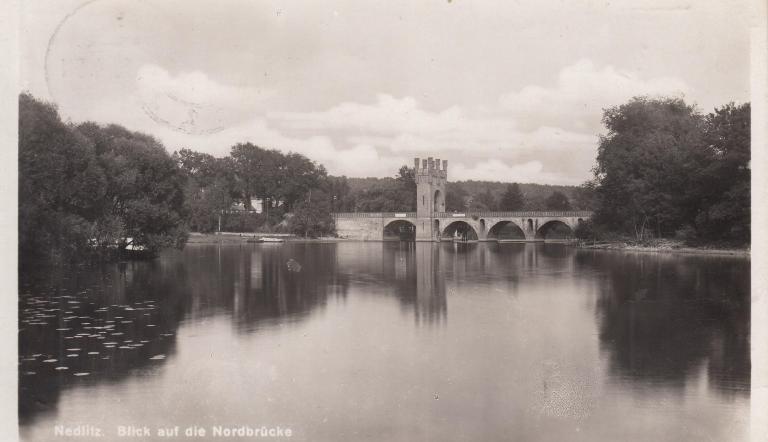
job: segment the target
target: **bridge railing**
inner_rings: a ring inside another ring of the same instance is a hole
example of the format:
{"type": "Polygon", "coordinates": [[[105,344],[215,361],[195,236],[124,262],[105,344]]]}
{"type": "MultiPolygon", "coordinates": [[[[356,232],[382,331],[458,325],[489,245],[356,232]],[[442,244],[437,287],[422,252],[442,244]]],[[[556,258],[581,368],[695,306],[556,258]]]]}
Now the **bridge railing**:
{"type": "Polygon", "coordinates": [[[512,211],[502,212],[480,211],[469,211],[460,213],[452,212],[437,212],[433,216],[443,218],[458,217],[484,217],[513,218],[536,217],[576,217],[587,218],[592,216],[593,212],[589,211],[512,211]]]}
{"type": "MultiPolygon", "coordinates": [[[[436,212],[432,215],[439,218],[464,217],[514,218],[537,217],[573,217],[588,218],[592,216],[593,212],[589,211],[519,211],[497,212],[468,211],[466,212],[436,212]]],[[[332,213],[333,218],[416,218],[416,212],[347,212],[345,213],[332,213]]]]}
{"type": "Polygon", "coordinates": [[[416,212],[347,212],[345,213],[332,213],[331,215],[335,218],[416,218],[416,212]]]}

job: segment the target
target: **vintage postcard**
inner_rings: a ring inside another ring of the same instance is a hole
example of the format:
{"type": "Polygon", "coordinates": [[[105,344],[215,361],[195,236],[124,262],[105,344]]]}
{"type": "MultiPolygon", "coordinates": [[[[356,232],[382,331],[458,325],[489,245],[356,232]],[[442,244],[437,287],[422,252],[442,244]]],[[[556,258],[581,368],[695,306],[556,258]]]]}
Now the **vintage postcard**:
{"type": "Polygon", "coordinates": [[[8,436],[26,441],[142,440],[467,441],[768,441],[759,410],[766,397],[765,352],[758,349],[755,311],[766,303],[753,282],[763,278],[754,242],[763,238],[760,134],[765,134],[765,6],[747,0],[523,1],[387,1],[21,0],[12,9],[18,43],[6,56],[17,63],[17,86],[11,94],[14,157],[7,248],[12,289],[6,323],[12,328],[8,436]]]}

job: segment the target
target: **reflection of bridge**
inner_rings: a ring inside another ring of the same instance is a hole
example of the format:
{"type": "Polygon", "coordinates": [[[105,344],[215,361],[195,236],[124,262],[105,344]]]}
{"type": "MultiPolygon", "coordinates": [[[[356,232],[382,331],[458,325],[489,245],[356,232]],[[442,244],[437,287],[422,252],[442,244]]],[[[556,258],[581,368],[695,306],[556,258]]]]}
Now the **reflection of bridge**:
{"type": "Polygon", "coordinates": [[[456,238],[484,241],[497,239],[500,230],[512,228],[517,231],[518,237],[527,241],[544,240],[550,232],[558,230],[567,232],[565,236],[570,236],[580,223],[591,217],[592,213],[587,211],[529,211],[507,212],[476,212],[454,213],[445,212],[445,190],[447,179],[447,161],[434,160],[430,158],[421,161],[415,158],[415,178],[417,186],[417,211],[400,213],[333,213],[338,236],[345,238],[363,240],[384,240],[388,234],[423,241],[437,241],[456,238]]]}

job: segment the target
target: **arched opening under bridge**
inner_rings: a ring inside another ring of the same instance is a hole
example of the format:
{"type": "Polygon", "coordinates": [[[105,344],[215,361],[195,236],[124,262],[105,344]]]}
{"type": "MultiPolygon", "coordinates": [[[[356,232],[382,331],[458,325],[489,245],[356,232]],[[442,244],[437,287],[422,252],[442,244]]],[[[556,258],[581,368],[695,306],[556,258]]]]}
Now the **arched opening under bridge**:
{"type": "Polygon", "coordinates": [[[558,220],[552,220],[545,223],[539,227],[536,233],[536,239],[553,240],[566,240],[574,238],[574,233],[570,226],[568,226],[565,222],[558,220]]]}
{"type": "Polygon", "coordinates": [[[456,240],[467,241],[478,240],[478,236],[477,233],[473,227],[464,221],[454,221],[447,225],[443,231],[441,237],[447,240],[456,240]]]}
{"type": "Polygon", "coordinates": [[[492,226],[488,232],[487,239],[505,240],[525,240],[526,238],[522,229],[515,223],[511,221],[500,221],[492,226]]]}
{"type": "Polygon", "coordinates": [[[385,240],[415,241],[416,227],[413,223],[405,220],[396,220],[390,222],[384,227],[383,236],[384,241],[385,240]]]}

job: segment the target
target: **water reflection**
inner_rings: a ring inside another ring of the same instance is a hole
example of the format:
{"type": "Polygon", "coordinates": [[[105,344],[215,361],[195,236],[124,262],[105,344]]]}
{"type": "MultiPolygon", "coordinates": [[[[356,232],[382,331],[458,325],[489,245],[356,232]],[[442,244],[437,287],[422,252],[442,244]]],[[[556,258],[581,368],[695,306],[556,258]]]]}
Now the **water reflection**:
{"type": "Polygon", "coordinates": [[[22,278],[19,301],[19,417],[23,425],[39,414],[53,412],[63,389],[103,382],[118,382],[130,375],[153,370],[174,354],[176,345],[175,331],[186,309],[184,268],[156,262],[142,262],[84,269],[68,272],[59,269],[22,278]]]}
{"type": "Polygon", "coordinates": [[[329,297],[344,297],[346,292],[345,276],[336,268],[335,245],[320,247],[297,245],[290,247],[223,247],[209,246],[191,247],[182,253],[172,253],[156,261],[123,263],[94,267],[41,272],[22,276],[19,301],[19,415],[23,425],[40,415],[54,411],[62,390],[72,387],[119,381],[131,375],[149,375],[175,354],[176,332],[183,319],[195,321],[216,314],[228,314],[239,331],[246,332],[275,324],[301,320],[315,309],[323,306],[329,297]]]}
{"type": "Polygon", "coordinates": [[[611,372],[620,381],[630,380],[635,387],[682,387],[705,366],[709,385],[719,391],[748,394],[750,382],[749,338],[750,298],[749,261],[742,259],[674,256],[637,253],[581,252],[576,259],[581,269],[590,268],[601,272],[597,310],[600,328],[600,343],[608,358],[611,372]]]}
{"type": "Polygon", "coordinates": [[[438,244],[428,243],[400,242],[398,243],[383,243],[382,253],[383,257],[381,281],[387,285],[387,280],[394,284],[395,294],[406,311],[412,311],[416,325],[436,325],[444,323],[447,319],[446,280],[445,270],[440,267],[441,250],[438,244]]]}
{"type": "Polygon", "coordinates": [[[163,419],[171,415],[181,422],[197,423],[200,418],[246,423],[256,415],[277,423],[289,416],[303,440],[338,440],[340,433],[381,440],[503,440],[657,440],[696,439],[691,427],[715,440],[738,439],[749,397],[749,259],[582,251],[558,244],[351,243],[194,246],[154,261],[22,276],[19,301],[20,417],[31,438],[47,440],[53,420],[69,422],[88,416],[119,424],[92,410],[113,409],[116,416],[147,405],[142,420],[163,419]],[[148,403],[146,394],[178,401],[171,409],[166,402],[148,403]],[[99,394],[71,399],[95,386],[99,394]],[[210,358],[209,347],[217,347],[217,359],[210,358]],[[209,382],[199,389],[184,388],[209,382]]]}

